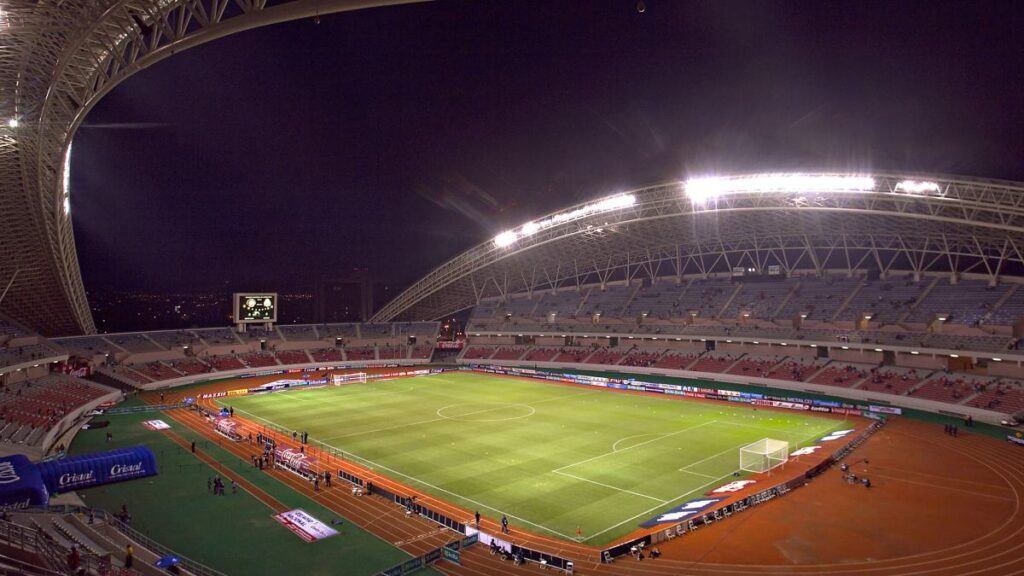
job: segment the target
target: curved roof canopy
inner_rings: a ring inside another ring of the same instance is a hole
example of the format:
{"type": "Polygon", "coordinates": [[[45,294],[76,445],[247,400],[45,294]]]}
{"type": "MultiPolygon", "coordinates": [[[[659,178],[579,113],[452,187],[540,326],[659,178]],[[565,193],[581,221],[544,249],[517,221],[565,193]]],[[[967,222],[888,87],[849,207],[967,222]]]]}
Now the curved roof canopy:
{"type": "Polygon", "coordinates": [[[5,0],[0,3],[0,221],[0,310],[47,335],[95,331],[81,278],[72,231],[65,164],[75,130],[98,100],[130,75],[184,49],[243,30],[304,17],[422,0],[5,0]]]}
{"type": "Polygon", "coordinates": [[[654,186],[567,208],[525,224],[478,245],[436,268],[381,309],[372,320],[437,319],[474,305],[484,298],[619,280],[727,273],[739,267],[763,272],[774,266],[782,274],[795,270],[874,269],[884,273],[895,271],[987,274],[995,280],[1000,274],[1024,274],[1024,184],[997,181],[920,175],[816,174],[756,174],[696,179],[654,186]]]}

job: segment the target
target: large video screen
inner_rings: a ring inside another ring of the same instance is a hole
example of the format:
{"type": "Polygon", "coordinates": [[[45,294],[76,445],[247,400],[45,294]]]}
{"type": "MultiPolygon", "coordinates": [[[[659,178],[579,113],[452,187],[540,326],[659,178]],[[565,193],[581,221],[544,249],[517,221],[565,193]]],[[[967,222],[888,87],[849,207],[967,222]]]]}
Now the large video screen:
{"type": "Polygon", "coordinates": [[[264,323],[277,321],[277,293],[235,293],[234,298],[234,315],[236,323],[264,323]]]}

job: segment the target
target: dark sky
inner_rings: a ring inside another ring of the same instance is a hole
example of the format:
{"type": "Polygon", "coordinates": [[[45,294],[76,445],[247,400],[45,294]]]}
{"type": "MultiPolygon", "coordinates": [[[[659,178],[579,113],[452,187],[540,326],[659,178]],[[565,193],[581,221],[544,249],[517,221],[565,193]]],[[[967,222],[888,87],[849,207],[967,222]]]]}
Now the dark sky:
{"type": "Polygon", "coordinates": [[[354,266],[368,266],[380,280],[403,285],[500,230],[581,200],[686,175],[792,169],[925,171],[1024,180],[1024,2],[761,2],[646,0],[647,12],[638,14],[634,0],[518,1],[440,2],[325,16],[242,33],[183,52],[130,78],[96,106],[75,138],[72,165],[72,210],[86,289],[208,290],[225,284],[264,290],[304,286],[354,266]]]}

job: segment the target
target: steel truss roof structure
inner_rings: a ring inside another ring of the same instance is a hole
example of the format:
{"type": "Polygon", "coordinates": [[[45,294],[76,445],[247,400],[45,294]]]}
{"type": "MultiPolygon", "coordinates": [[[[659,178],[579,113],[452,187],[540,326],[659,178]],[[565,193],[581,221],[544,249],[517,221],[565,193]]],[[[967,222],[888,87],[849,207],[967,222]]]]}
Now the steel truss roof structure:
{"type": "MultiPolygon", "coordinates": [[[[710,199],[688,196],[684,183],[676,182],[632,191],[635,201],[625,208],[588,213],[586,202],[549,215],[506,235],[484,242],[444,263],[395,298],[374,316],[373,321],[400,319],[437,319],[477,304],[481,299],[638,278],[657,279],[731,272],[737,266],[762,272],[775,265],[784,274],[795,270],[874,269],[884,274],[903,270],[919,276],[924,273],[981,273],[995,280],[1002,274],[1020,275],[1024,269],[1024,184],[965,178],[875,175],[870,190],[741,190],[710,199]]],[[[808,179],[827,179],[836,175],[807,175],[808,179]]]]}
{"type": "Polygon", "coordinates": [[[0,310],[47,335],[95,332],[79,269],[65,187],[65,160],[75,131],[91,108],[108,92],[131,75],[179,51],[244,30],[300,18],[371,7],[422,1],[416,0],[3,0],[0,4],[0,296],[0,310]]]}

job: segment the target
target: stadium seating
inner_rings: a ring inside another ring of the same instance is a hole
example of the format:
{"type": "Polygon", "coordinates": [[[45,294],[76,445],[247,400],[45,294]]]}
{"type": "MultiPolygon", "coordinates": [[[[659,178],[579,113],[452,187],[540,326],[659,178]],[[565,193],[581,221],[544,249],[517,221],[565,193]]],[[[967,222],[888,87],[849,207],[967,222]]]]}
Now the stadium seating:
{"type": "Polygon", "coordinates": [[[553,362],[559,362],[580,363],[590,354],[590,350],[582,348],[563,347],[565,348],[560,348],[558,353],[553,360],[553,362]]]}
{"type": "Polygon", "coordinates": [[[730,374],[735,374],[760,377],[765,377],[772,367],[778,364],[782,360],[778,357],[771,357],[746,354],[730,368],[726,372],[730,374]]]}
{"type": "Polygon", "coordinates": [[[858,388],[867,391],[876,391],[890,394],[901,395],[906,393],[926,378],[915,369],[908,369],[885,366],[880,368],[873,368],[858,388]]]}
{"type": "Polygon", "coordinates": [[[635,367],[651,367],[656,363],[663,353],[663,350],[652,350],[634,349],[626,354],[619,362],[619,365],[635,367]]]}
{"type": "Polygon", "coordinates": [[[652,366],[656,368],[679,370],[685,370],[698,359],[698,354],[694,353],[690,353],[668,352],[659,358],[652,366]]]}
{"type": "Polygon", "coordinates": [[[535,347],[529,351],[529,353],[522,360],[533,362],[552,362],[559,352],[556,348],[535,347]]]}
{"type": "Polygon", "coordinates": [[[956,404],[960,403],[980,392],[997,379],[993,378],[959,374],[945,374],[928,380],[920,386],[908,392],[908,395],[918,398],[956,404]]]}
{"type": "Polygon", "coordinates": [[[587,364],[596,364],[613,365],[618,363],[622,359],[624,354],[614,349],[606,348],[599,348],[586,358],[583,362],[587,364]]]}
{"type": "Polygon", "coordinates": [[[413,347],[410,357],[412,359],[432,359],[434,349],[433,345],[425,344],[418,344],[413,347]]]}
{"type": "Polygon", "coordinates": [[[790,299],[775,317],[787,320],[805,314],[807,320],[818,321],[830,321],[842,305],[849,294],[858,287],[860,280],[848,278],[803,278],[790,299]]]}
{"type": "Polygon", "coordinates": [[[406,358],[409,352],[408,346],[402,345],[397,346],[383,346],[378,349],[378,357],[380,360],[391,359],[402,359],[406,358]]]}
{"type": "Polygon", "coordinates": [[[90,401],[109,393],[110,389],[68,376],[54,374],[43,378],[4,385],[0,390],[0,441],[20,443],[34,445],[41,441],[47,430],[65,415],[74,411],[90,401]]]}
{"type": "Polygon", "coordinates": [[[131,368],[147,377],[151,381],[167,380],[177,378],[183,376],[180,372],[169,366],[161,362],[148,362],[150,363],[136,364],[131,366],[131,368]]]}
{"type": "Polygon", "coordinates": [[[494,347],[474,346],[470,346],[463,352],[463,358],[468,359],[483,359],[490,358],[495,351],[494,347]]]}
{"type": "Polygon", "coordinates": [[[359,325],[359,331],[361,338],[366,339],[381,338],[379,339],[389,338],[394,335],[391,324],[372,324],[368,323],[359,325]]]}
{"type": "Polygon", "coordinates": [[[1024,291],[1023,293],[1019,284],[1010,289],[1014,291],[994,310],[986,321],[987,324],[1002,325],[1011,326],[1024,317],[1024,291]]]}
{"type": "Polygon", "coordinates": [[[280,340],[281,338],[276,329],[272,330],[267,330],[261,327],[249,327],[246,332],[236,334],[239,339],[248,342],[270,341],[280,340]]]}
{"type": "Polygon", "coordinates": [[[766,377],[768,378],[798,382],[806,381],[808,377],[814,374],[821,368],[820,364],[804,360],[796,359],[789,359],[778,364],[766,372],[766,377]]]}
{"type": "Polygon", "coordinates": [[[321,349],[312,350],[309,352],[314,362],[318,363],[335,362],[340,362],[344,361],[344,357],[340,349],[334,348],[323,348],[321,349]]]}
{"type": "Polygon", "coordinates": [[[321,338],[356,338],[358,334],[357,324],[323,324],[315,327],[321,338]]]}
{"type": "Polygon", "coordinates": [[[183,375],[192,375],[206,373],[210,371],[211,367],[207,364],[195,358],[185,358],[171,361],[171,366],[183,375]]]}
{"type": "Polygon", "coordinates": [[[281,364],[286,365],[309,364],[312,360],[305,350],[281,350],[276,353],[281,364]]]}
{"type": "Polygon", "coordinates": [[[135,353],[154,352],[163,349],[144,334],[137,333],[135,334],[119,334],[109,335],[106,337],[107,341],[111,342],[117,346],[129,352],[135,353]]]}
{"type": "Polygon", "coordinates": [[[526,347],[499,347],[491,357],[491,359],[502,360],[513,360],[521,358],[526,352],[526,347]]]}
{"type": "Polygon", "coordinates": [[[209,328],[205,329],[199,329],[194,331],[197,336],[204,342],[209,345],[226,344],[241,344],[241,341],[237,338],[233,329],[229,328],[209,328]]]}
{"type": "Polygon", "coordinates": [[[905,315],[918,298],[925,284],[906,279],[895,279],[893,280],[880,280],[864,283],[850,300],[841,314],[841,319],[848,320],[856,320],[869,313],[873,323],[883,324],[895,322],[905,315]]]}
{"type": "Polygon", "coordinates": [[[720,355],[708,352],[701,356],[694,364],[690,366],[689,370],[700,372],[719,373],[725,372],[737,359],[729,354],[720,355]]]}
{"type": "Polygon", "coordinates": [[[148,337],[162,347],[168,349],[174,349],[181,348],[186,345],[193,346],[199,341],[197,336],[190,331],[178,330],[176,331],[164,331],[147,333],[148,337]]]}
{"type": "Polygon", "coordinates": [[[867,364],[859,364],[836,362],[831,362],[826,367],[811,378],[810,383],[833,386],[837,386],[849,388],[855,387],[868,376],[872,366],[867,364]]]}
{"type": "Polygon", "coordinates": [[[775,282],[749,282],[740,284],[740,290],[720,314],[721,318],[735,318],[745,316],[754,319],[772,319],[780,306],[796,285],[796,281],[777,281],[775,282]]]}
{"type": "Polygon", "coordinates": [[[376,359],[376,349],[372,346],[362,346],[358,347],[346,347],[345,354],[348,361],[368,361],[376,359]]]}
{"type": "Polygon", "coordinates": [[[253,352],[239,355],[239,359],[248,367],[266,367],[279,365],[276,357],[270,353],[253,352]]]}
{"type": "Polygon", "coordinates": [[[947,315],[947,322],[968,325],[978,324],[991,312],[1012,286],[1003,285],[990,287],[986,281],[966,280],[953,284],[944,279],[940,279],[909,315],[903,321],[909,323],[928,323],[940,314],[947,315]]]}
{"type": "Polygon", "coordinates": [[[976,396],[967,402],[968,406],[1001,412],[1009,414],[1018,414],[1024,411],[1024,383],[1016,380],[1002,380],[981,388],[976,396]]]}
{"type": "Polygon", "coordinates": [[[318,340],[319,336],[316,331],[314,326],[310,325],[283,325],[278,327],[278,331],[286,341],[311,341],[318,340]]]}
{"type": "Polygon", "coordinates": [[[246,367],[240,359],[237,356],[223,355],[206,358],[206,360],[215,370],[220,371],[238,370],[246,367]]]}

